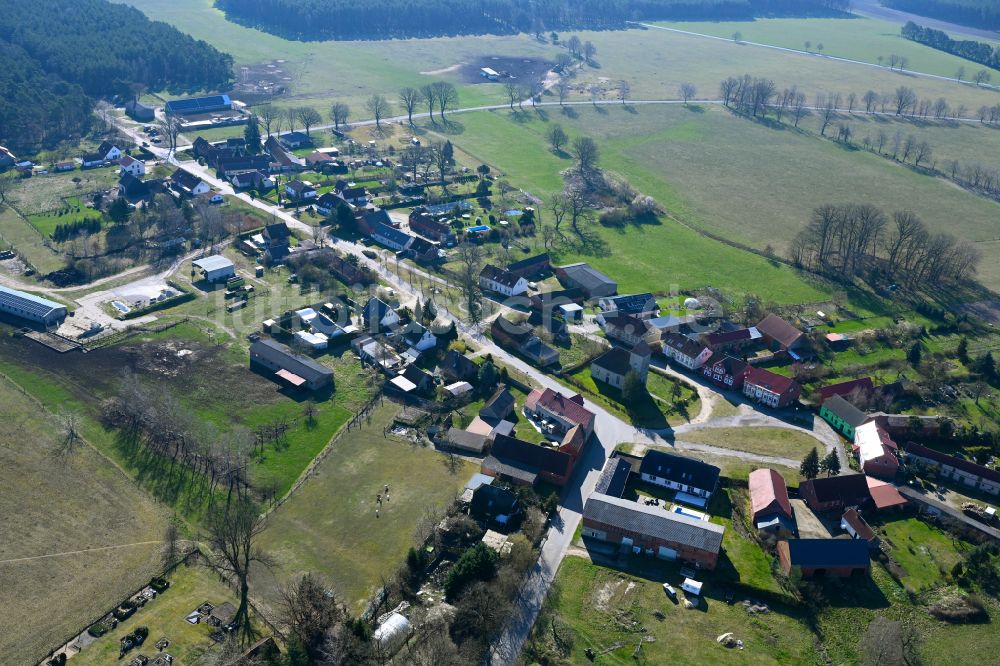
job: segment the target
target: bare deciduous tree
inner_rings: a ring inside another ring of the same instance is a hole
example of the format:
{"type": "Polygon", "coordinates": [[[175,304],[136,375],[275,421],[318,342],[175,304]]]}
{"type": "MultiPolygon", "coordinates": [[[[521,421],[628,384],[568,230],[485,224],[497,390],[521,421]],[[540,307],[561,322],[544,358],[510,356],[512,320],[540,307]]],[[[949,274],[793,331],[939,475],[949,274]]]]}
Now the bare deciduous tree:
{"type": "Polygon", "coordinates": [[[694,84],[689,82],[685,82],[680,85],[679,93],[685,105],[696,95],[696,88],[694,84]]]}
{"type": "Polygon", "coordinates": [[[311,127],[319,124],[322,120],[320,114],[313,107],[300,107],[297,111],[297,117],[304,127],[307,136],[311,135],[310,134],[311,127]]]}
{"type": "Polygon", "coordinates": [[[307,573],[285,586],[281,591],[281,615],[290,635],[307,654],[311,663],[317,663],[322,655],[326,632],[344,618],[344,611],[338,604],[335,596],[328,586],[311,573],[307,573]]]}
{"type": "Polygon", "coordinates": [[[479,276],[484,264],[484,253],[481,245],[469,242],[465,242],[458,246],[459,270],[459,286],[462,292],[468,312],[469,321],[474,325],[479,323],[482,319],[482,313],[481,292],[479,286],[479,276]]]}
{"type": "Polygon", "coordinates": [[[377,94],[369,97],[366,103],[366,110],[370,113],[376,124],[376,129],[381,130],[381,122],[384,117],[388,116],[391,111],[391,106],[387,99],[382,95],[377,94]]]}
{"type": "Polygon", "coordinates": [[[568,136],[560,124],[556,123],[552,123],[546,130],[546,137],[554,153],[561,153],[568,140],[568,136]]]}
{"type": "Polygon", "coordinates": [[[232,501],[218,504],[210,510],[206,523],[212,552],[212,561],[215,568],[224,574],[231,577],[239,592],[239,603],[233,620],[243,644],[251,643],[257,632],[249,620],[249,577],[251,567],[255,565],[270,566],[270,558],[258,548],[256,541],[264,529],[264,522],[253,502],[248,497],[240,496],[232,501]]]}
{"type": "Polygon", "coordinates": [[[430,85],[434,90],[434,96],[442,121],[444,121],[447,109],[458,105],[459,101],[459,97],[457,89],[452,83],[439,81],[430,85]]]}
{"type": "Polygon", "coordinates": [[[399,93],[399,99],[402,106],[405,110],[407,114],[409,124],[413,125],[413,114],[415,109],[423,100],[423,96],[419,89],[411,87],[403,87],[399,93]]]}
{"type": "Polygon", "coordinates": [[[588,137],[579,137],[572,142],[572,151],[577,160],[578,167],[581,172],[587,173],[593,171],[596,167],[599,157],[599,153],[597,145],[595,141],[588,137]]]}
{"type": "Polygon", "coordinates": [[[343,125],[347,123],[350,113],[349,106],[343,103],[335,103],[331,106],[330,117],[331,121],[334,123],[335,129],[339,130],[341,125],[343,125]]]}
{"type": "Polygon", "coordinates": [[[255,108],[256,114],[264,128],[268,139],[272,134],[272,127],[279,111],[278,109],[271,104],[264,104],[255,108]]]}

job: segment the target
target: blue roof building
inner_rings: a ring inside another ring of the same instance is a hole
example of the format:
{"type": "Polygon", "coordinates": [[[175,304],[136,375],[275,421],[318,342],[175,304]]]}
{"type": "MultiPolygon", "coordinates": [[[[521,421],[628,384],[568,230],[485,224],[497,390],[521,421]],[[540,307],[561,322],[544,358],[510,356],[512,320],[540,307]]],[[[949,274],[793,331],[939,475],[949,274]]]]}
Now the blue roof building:
{"type": "Polygon", "coordinates": [[[25,320],[44,325],[46,328],[58,326],[67,317],[67,308],[61,304],[29,293],[0,286],[0,312],[25,320]]]}

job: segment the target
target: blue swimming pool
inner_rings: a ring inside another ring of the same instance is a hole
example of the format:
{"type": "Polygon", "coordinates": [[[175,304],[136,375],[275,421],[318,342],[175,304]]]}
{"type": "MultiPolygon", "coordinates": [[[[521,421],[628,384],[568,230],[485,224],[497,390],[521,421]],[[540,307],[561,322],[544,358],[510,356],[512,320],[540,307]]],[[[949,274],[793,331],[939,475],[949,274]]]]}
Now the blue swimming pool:
{"type": "Polygon", "coordinates": [[[490,231],[490,227],[486,225],[476,225],[478,226],[469,227],[466,231],[470,233],[478,233],[490,231]]]}
{"type": "Polygon", "coordinates": [[[130,308],[123,303],[119,301],[113,301],[112,303],[113,307],[123,314],[126,314],[130,312],[130,308]]]}

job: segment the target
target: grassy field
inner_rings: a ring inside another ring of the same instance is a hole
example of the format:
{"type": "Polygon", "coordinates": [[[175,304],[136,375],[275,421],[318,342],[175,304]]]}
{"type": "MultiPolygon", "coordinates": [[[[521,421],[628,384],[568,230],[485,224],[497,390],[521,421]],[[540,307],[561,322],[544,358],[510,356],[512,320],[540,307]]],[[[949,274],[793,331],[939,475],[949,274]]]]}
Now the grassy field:
{"type": "Polygon", "coordinates": [[[822,451],[822,444],[812,437],[799,431],[782,428],[769,427],[737,428],[722,427],[701,429],[679,435],[679,439],[696,443],[710,444],[715,446],[764,455],[796,459],[804,457],[812,447],[816,447],[822,451]]]}
{"type": "Polygon", "coordinates": [[[55,419],[5,380],[0,380],[0,400],[5,416],[0,422],[0,491],[0,579],[0,618],[0,652],[7,663],[35,663],[63,639],[68,639],[158,572],[159,546],[168,515],[110,463],[85,444],[68,456],[60,456],[60,442],[55,419]],[[110,546],[127,546],[111,550],[71,553],[110,546]]]}
{"type": "Polygon", "coordinates": [[[28,221],[45,236],[51,236],[59,224],[66,225],[85,220],[101,217],[100,213],[85,207],[78,197],[70,197],[65,199],[62,207],[41,213],[30,215],[28,221]]]}
{"type": "Polygon", "coordinates": [[[630,420],[639,427],[657,429],[684,424],[700,412],[700,401],[695,391],[682,382],[678,402],[688,401],[686,406],[676,406],[671,395],[671,382],[651,371],[647,383],[648,397],[639,405],[631,405],[631,411],[621,402],[621,391],[615,387],[595,380],[592,375],[589,364],[568,375],[574,381],[571,385],[574,390],[582,389],[588,397],[626,420],[630,420]]]}
{"type": "Polygon", "coordinates": [[[908,70],[949,77],[954,77],[959,67],[965,66],[967,77],[982,67],[960,57],[929,48],[901,37],[899,26],[888,22],[865,18],[845,19],[765,19],[737,22],[701,22],[657,23],[666,27],[726,38],[730,38],[737,31],[742,34],[742,40],[794,49],[805,50],[805,41],[811,42],[811,51],[816,53],[818,44],[824,45],[821,54],[888,66],[888,57],[892,54],[908,58],[908,70]]]}
{"type": "Polygon", "coordinates": [[[234,57],[237,73],[241,66],[253,66],[280,60],[280,65],[290,77],[291,95],[274,100],[280,106],[313,106],[327,119],[331,103],[336,100],[349,103],[353,120],[364,116],[364,101],[373,94],[384,94],[396,107],[396,91],[405,86],[420,86],[434,80],[448,80],[458,85],[462,106],[472,106],[501,102],[501,84],[466,84],[452,71],[443,71],[457,64],[493,56],[540,57],[553,60],[558,50],[526,36],[510,37],[475,36],[439,39],[343,42],[305,42],[291,41],[226,21],[222,13],[212,7],[212,0],[129,0],[130,4],[145,12],[151,19],[166,21],[197,38],[204,39],[234,57]]]}
{"type": "MultiPolygon", "coordinates": [[[[629,80],[632,99],[678,99],[680,83],[691,82],[697,87],[697,99],[718,99],[719,82],[727,77],[747,73],[772,79],[779,89],[796,85],[812,103],[816,93],[863,94],[868,88],[880,93],[891,92],[901,85],[912,87],[921,98],[945,97],[954,106],[964,104],[971,109],[996,103],[994,91],[949,81],[913,76],[860,64],[845,63],[809,54],[798,54],[703,37],[651,29],[592,33],[580,33],[580,38],[592,41],[597,48],[598,68],[586,67],[574,81],[583,92],[587,86],[596,83],[605,89],[605,98],[614,99],[616,82],[621,79],[629,80]]],[[[913,42],[911,49],[921,50],[924,58],[940,63],[955,63],[944,65],[946,76],[952,76],[960,63],[958,59],[913,42]]],[[[845,34],[851,33],[855,24],[861,27],[861,41],[866,33],[863,21],[845,21],[840,29],[845,34]]],[[[967,72],[976,71],[982,67],[965,60],[967,72]]],[[[801,21],[807,32],[812,21],[801,21]]],[[[917,62],[915,55],[909,55],[911,63],[917,62]]]]}
{"type": "MultiPolygon", "coordinates": [[[[559,121],[571,135],[588,135],[598,140],[603,168],[625,175],[632,184],[691,225],[759,249],[770,246],[781,254],[818,204],[843,201],[849,191],[851,201],[871,202],[888,211],[907,209],[917,212],[931,228],[949,232],[977,243],[984,255],[979,274],[987,286],[1000,286],[1000,243],[994,242],[998,232],[984,221],[998,216],[999,205],[869,153],[845,148],[787,128],[773,129],[734,116],[719,108],[634,107],[630,110],[581,108],[574,119],[547,111],[545,117],[527,113],[493,112],[462,116],[463,132],[452,140],[469,153],[507,173],[510,181],[543,196],[562,187],[558,172],[571,164],[548,150],[543,134],[549,123],[559,121]]],[[[702,237],[668,219],[657,225],[634,226],[622,231],[600,230],[610,255],[585,259],[615,275],[622,290],[662,290],[665,285],[678,284],[683,288],[708,285],[745,292],[747,274],[754,274],[753,288],[780,302],[822,300],[822,289],[803,280],[790,269],[702,237]]]]}
{"type": "Polygon", "coordinates": [[[216,644],[209,636],[215,630],[207,624],[191,624],[185,620],[185,616],[207,601],[217,606],[226,601],[236,605],[238,601],[232,589],[220,581],[217,573],[202,565],[179,566],[170,577],[171,586],[167,591],[138,611],[116,629],[101,637],[73,658],[72,664],[82,666],[114,663],[118,656],[121,638],[143,625],[149,627],[149,635],[144,646],[129,653],[130,658],[141,652],[149,656],[157,653],[153,645],[162,638],[168,638],[170,643],[166,651],[180,664],[203,663],[216,644]]]}
{"type": "MultiPolygon", "coordinates": [[[[543,613],[565,624],[573,631],[574,639],[569,659],[574,664],[590,663],[585,654],[587,647],[599,651],[620,642],[623,646],[600,657],[598,663],[618,665],[634,664],[633,651],[643,635],[655,636],[655,642],[643,643],[639,664],[697,664],[714,663],[755,664],[810,663],[813,658],[813,640],[807,626],[797,619],[776,612],[752,617],[738,604],[729,607],[722,599],[720,586],[713,587],[710,574],[705,585],[706,599],[698,610],[687,610],[671,602],[661,587],[662,578],[641,578],[593,564],[581,558],[570,556],[563,561],[543,613]],[[731,631],[745,643],[745,650],[728,650],[715,642],[716,636],[731,631]],[[662,621],[653,615],[658,610],[666,616],[662,621]]],[[[676,586],[681,582],[674,571],[667,579],[676,586]]]]}
{"type": "Polygon", "coordinates": [[[273,607],[278,600],[279,587],[296,575],[310,571],[318,573],[330,582],[342,600],[356,607],[369,596],[382,576],[389,577],[403,561],[418,525],[424,517],[434,514],[452,500],[476,470],[472,463],[462,462],[455,474],[448,471],[440,454],[391,435],[383,437],[383,428],[391,422],[399,407],[387,402],[372,414],[371,423],[344,435],[306,483],[270,516],[259,545],[279,562],[272,570],[258,569],[252,578],[254,595],[273,607]],[[390,485],[390,501],[383,503],[379,518],[375,517],[376,497],[386,483],[390,485]]]}

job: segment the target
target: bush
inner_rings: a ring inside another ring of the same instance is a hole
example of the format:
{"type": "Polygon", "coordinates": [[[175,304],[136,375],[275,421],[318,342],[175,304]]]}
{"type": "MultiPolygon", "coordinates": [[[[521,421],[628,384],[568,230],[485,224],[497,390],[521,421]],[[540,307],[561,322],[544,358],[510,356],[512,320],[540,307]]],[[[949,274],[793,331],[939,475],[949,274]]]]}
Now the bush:
{"type": "Polygon", "coordinates": [[[444,587],[447,599],[451,602],[469,584],[475,581],[484,581],[492,579],[496,575],[498,554],[493,550],[481,542],[465,551],[448,573],[444,587]]]}
{"type": "Polygon", "coordinates": [[[149,633],[148,627],[143,625],[138,627],[134,630],[133,635],[138,639],[137,642],[140,643],[144,641],[148,637],[149,633]]]}
{"type": "Polygon", "coordinates": [[[99,638],[109,632],[109,628],[104,624],[100,622],[89,627],[87,631],[89,635],[95,638],[99,638]]]}
{"type": "Polygon", "coordinates": [[[66,664],[67,658],[65,653],[60,653],[47,662],[48,666],[63,666],[66,664]]]}
{"type": "Polygon", "coordinates": [[[154,577],[149,584],[157,593],[161,593],[165,591],[170,585],[169,581],[161,577],[154,577]]]}

